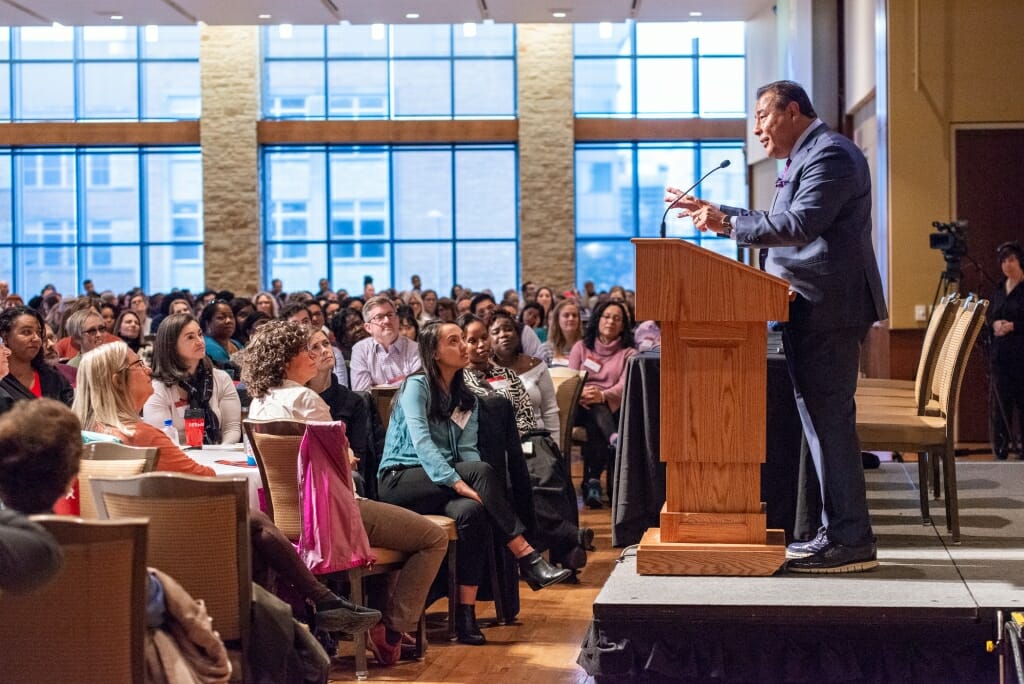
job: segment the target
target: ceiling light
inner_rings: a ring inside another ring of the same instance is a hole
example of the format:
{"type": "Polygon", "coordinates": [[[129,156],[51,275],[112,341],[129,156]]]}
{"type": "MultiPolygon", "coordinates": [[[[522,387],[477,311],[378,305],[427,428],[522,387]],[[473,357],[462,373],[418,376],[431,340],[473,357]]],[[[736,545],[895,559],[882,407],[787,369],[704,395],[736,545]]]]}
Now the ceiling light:
{"type": "Polygon", "coordinates": [[[110,19],[113,21],[120,21],[124,19],[123,15],[118,14],[110,15],[110,19]]]}
{"type": "Polygon", "coordinates": [[[262,13],[264,14],[259,14],[258,17],[261,20],[267,20],[272,18],[272,14],[262,13]]]}
{"type": "Polygon", "coordinates": [[[371,25],[371,38],[374,40],[384,40],[386,33],[386,28],[384,24],[379,23],[375,23],[371,25]]]}
{"type": "Polygon", "coordinates": [[[600,22],[598,27],[599,35],[600,39],[608,39],[612,38],[613,32],[613,28],[611,22],[600,22]]]}
{"type": "Polygon", "coordinates": [[[464,37],[469,38],[475,37],[477,34],[477,28],[475,23],[469,22],[465,22],[462,27],[464,37]]]}
{"type": "Polygon", "coordinates": [[[703,16],[703,12],[699,11],[690,11],[689,14],[690,17],[699,17],[703,16]]]}
{"type": "Polygon", "coordinates": [[[288,40],[292,38],[293,34],[293,24],[281,24],[279,27],[279,38],[284,40],[288,40]]]}
{"type": "Polygon", "coordinates": [[[420,18],[420,14],[418,13],[407,13],[405,16],[406,19],[414,20],[420,18]]]}
{"type": "Polygon", "coordinates": [[[556,11],[552,12],[552,18],[562,19],[566,18],[567,14],[566,12],[562,11],[556,11]]]}

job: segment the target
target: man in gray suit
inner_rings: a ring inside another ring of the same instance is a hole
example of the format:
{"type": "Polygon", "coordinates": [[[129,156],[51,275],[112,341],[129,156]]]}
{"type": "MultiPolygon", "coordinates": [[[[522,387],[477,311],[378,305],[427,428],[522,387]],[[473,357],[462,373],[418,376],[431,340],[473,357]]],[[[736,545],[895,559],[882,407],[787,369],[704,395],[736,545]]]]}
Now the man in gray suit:
{"type": "MultiPolygon", "coordinates": [[[[758,88],[754,132],[770,158],[787,160],[770,211],[752,211],[711,204],[668,188],[669,198],[691,216],[697,228],[733,238],[742,246],[768,249],[765,270],[790,282],[790,316],[783,328],[785,351],[801,420],[819,482],[822,506],[821,525],[816,538],[788,545],[788,570],[811,573],[861,572],[877,566],[875,545],[868,512],[854,401],[858,372],[860,345],[872,323],[887,317],[878,268],[871,239],[871,181],[865,157],[849,139],[832,131],[818,118],[803,87],[789,81],[778,81],[758,88]]],[[[814,509],[818,492],[801,488],[801,504],[814,509]]]]}

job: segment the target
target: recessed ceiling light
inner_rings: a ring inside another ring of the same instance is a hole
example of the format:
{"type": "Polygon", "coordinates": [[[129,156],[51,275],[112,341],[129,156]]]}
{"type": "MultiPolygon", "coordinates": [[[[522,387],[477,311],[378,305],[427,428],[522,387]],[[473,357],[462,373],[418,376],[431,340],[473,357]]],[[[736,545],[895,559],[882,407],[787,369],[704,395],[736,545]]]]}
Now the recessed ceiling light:
{"type": "Polygon", "coordinates": [[[405,16],[406,19],[410,19],[412,20],[421,18],[419,13],[407,13],[405,16]]]}
{"type": "Polygon", "coordinates": [[[261,20],[267,20],[272,18],[272,14],[262,13],[264,14],[259,14],[258,17],[261,20]]]}
{"type": "Polygon", "coordinates": [[[123,15],[118,14],[110,15],[110,19],[114,21],[120,21],[124,19],[123,15]]]}
{"type": "Polygon", "coordinates": [[[566,12],[562,11],[556,11],[551,13],[553,18],[561,19],[566,18],[567,14],[566,12]]]}
{"type": "Polygon", "coordinates": [[[699,11],[690,11],[688,16],[695,17],[699,17],[703,16],[703,12],[699,11]]]}

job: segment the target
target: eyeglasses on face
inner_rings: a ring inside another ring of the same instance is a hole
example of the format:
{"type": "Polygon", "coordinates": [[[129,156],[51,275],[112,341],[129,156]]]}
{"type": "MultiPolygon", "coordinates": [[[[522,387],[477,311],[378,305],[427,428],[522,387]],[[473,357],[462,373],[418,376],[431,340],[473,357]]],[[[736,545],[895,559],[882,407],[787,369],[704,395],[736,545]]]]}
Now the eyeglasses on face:
{"type": "Polygon", "coordinates": [[[82,336],[87,335],[91,336],[100,335],[105,332],[105,327],[102,325],[96,326],[82,331],[82,336]]]}
{"type": "Polygon", "coordinates": [[[370,321],[377,324],[381,324],[388,320],[393,320],[397,319],[397,313],[393,312],[374,314],[370,319],[370,321]]]}
{"type": "Polygon", "coordinates": [[[148,369],[148,367],[144,361],[140,358],[120,369],[122,373],[123,372],[130,371],[135,368],[148,369]]]}

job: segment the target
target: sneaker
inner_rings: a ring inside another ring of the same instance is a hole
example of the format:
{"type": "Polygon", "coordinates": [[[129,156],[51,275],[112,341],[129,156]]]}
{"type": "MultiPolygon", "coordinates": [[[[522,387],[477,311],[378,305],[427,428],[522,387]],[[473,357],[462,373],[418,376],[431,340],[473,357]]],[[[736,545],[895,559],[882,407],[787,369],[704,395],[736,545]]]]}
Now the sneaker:
{"type": "Polygon", "coordinates": [[[402,639],[393,644],[388,643],[386,639],[386,631],[384,623],[379,623],[370,629],[367,641],[367,645],[373,653],[377,661],[384,666],[389,666],[397,663],[401,656],[402,652],[402,639]]]}
{"type": "Polygon", "coordinates": [[[786,558],[790,560],[804,558],[820,551],[826,547],[829,542],[826,529],[822,526],[814,538],[810,540],[795,542],[788,545],[786,551],[786,558]]]}
{"type": "Polygon", "coordinates": [[[792,572],[815,574],[830,574],[864,572],[878,566],[875,543],[871,542],[866,544],[851,546],[847,546],[831,542],[822,549],[814,554],[787,562],[786,569],[792,572]]]}
{"type": "Polygon", "coordinates": [[[584,484],[584,502],[586,506],[592,509],[599,509],[603,507],[602,494],[601,486],[599,480],[591,479],[584,484]]]}

